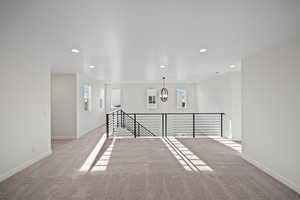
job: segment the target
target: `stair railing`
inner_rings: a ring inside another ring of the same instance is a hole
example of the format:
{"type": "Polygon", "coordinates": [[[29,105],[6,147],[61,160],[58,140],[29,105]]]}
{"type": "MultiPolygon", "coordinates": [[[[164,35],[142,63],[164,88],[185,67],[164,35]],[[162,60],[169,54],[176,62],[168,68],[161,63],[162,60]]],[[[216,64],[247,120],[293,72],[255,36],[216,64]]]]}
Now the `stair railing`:
{"type": "Polygon", "coordinates": [[[118,129],[124,129],[130,132],[132,136],[136,137],[140,137],[142,136],[147,137],[151,136],[152,137],[183,136],[196,138],[195,137],[206,135],[214,135],[223,137],[223,129],[224,113],[127,113],[120,109],[106,114],[106,127],[107,137],[116,135],[118,129]]]}
{"type": "Polygon", "coordinates": [[[156,136],[156,135],[136,120],[136,116],[134,113],[133,117],[124,112],[122,109],[117,109],[119,110],[116,110],[106,114],[106,129],[107,137],[108,137],[115,134],[118,128],[122,128],[130,132],[135,138],[138,136],[156,136]]]}

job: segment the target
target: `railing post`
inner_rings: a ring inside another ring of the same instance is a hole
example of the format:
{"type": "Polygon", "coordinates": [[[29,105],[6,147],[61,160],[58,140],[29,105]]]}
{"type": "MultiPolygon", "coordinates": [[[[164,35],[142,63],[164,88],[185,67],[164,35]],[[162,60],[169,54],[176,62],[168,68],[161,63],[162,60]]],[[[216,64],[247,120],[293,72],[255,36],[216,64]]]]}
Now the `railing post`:
{"type": "Polygon", "coordinates": [[[134,114],[134,136],[136,139],[136,114],[134,114]]]}
{"type": "Polygon", "coordinates": [[[193,138],[195,138],[195,113],[193,113],[193,138]]]}
{"type": "Polygon", "coordinates": [[[118,126],[118,111],[115,112],[116,120],[115,119],[116,122],[116,129],[118,126]]]}
{"type": "Polygon", "coordinates": [[[223,137],[223,113],[221,113],[221,137],[223,137]]]}
{"type": "Polygon", "coordinates": [[[112,114],[112,119],[113,123],[112,121],[113,129],[113,135],[115,132],[115,122],[114,117],[115,119],[114,115],[114,111],[112,114]]]}
{"type": "Polygon", "coordinates": [[[124,120],[125,116],[123,109],[121,113],[122,119],[121,117],[122,123],[122,128],[125,128],[124,120]]]}
{"type": "Polygon", "coordinates": [[[126,125],[125,124],[125,118],[126,116],[124,111],[123,113],[123,127],[124,129],[126,125]]]}
{"type": "Polygon", "coordinates": [[[138,125],[138,136],[140,136],[140,125],[138,125]]]}
{"type": "Polygon", "coordinates": [[[121,116],[120,118],[121,114],[120,109],[118,112],[118,127],[121,127],[121,116]]]}
{"type": "Polygon", "coordinates": [[[117,129],[119,126],[119,109],[116,114],[117,114],[117,129]]]}
{"type": "Polygon", "coordinates": [[[106,114],[106,132],[107,136],[106,134],[107,138],[109,138],[109,114],[106,114]]]}
{"type": "Polygon", "coordinates": [[[123,128],[122,121],[122,110],[120,110],[120,127],[123,128]]]}
{"type": "Polygon", "coordinates": [[[167,122],[167,113],[165,113],[165,135],[167,138],[167,125],[168,127],[167,122]]]}
{"type": "Polygon", "coordinates": [[[164,114],[161,115],[162,119],[162,137],[164,137],[164,114]]]}

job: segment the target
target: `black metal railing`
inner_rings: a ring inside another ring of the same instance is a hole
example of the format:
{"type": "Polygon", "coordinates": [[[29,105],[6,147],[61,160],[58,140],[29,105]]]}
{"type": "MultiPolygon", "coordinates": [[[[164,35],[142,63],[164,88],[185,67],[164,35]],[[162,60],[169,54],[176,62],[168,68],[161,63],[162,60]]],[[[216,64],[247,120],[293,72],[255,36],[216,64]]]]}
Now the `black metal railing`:
{"type": "Polygon", "coordinates": [[[139,122],[137,120],[136,114],[130,115],[129,115],[122,110],[117,110],[110,113],[106,114],[106,127],[107,137],[112,136],[134,136],[135,138],[141,136],[147,137],[148,136],[156,136],[156,135],[139,122]]]}
{"type": "Polygon", "coordinates": [[[122,136],[130,136],[137,137],[144,136],[142,137],[152,136],[164,137],[171,136],[185,136],[194,138],[198,136],[209,135],[219,136],[223,137],[223,127],[224,113],[126,113],[121,109],[107,114],[106,117],[107,137],[122,136]]]}

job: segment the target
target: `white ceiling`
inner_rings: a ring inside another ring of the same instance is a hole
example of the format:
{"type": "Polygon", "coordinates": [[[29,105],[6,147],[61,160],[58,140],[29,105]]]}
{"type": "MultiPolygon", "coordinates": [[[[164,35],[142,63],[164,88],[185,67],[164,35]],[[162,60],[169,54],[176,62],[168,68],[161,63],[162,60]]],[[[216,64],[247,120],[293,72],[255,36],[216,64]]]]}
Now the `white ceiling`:
{"type": "Polygon", "coordinates": [[[240,65],[240,61],[245,57],[295,37],[299,37],[300,31],[300,0],[200,0],[191,1],[187,0],[109,0],[105,1],[97,0],[18,0],[1,0],[0,5],[0,31],[2,44],[22,51],[24,55],[33,56],[42,60],[49,65],[53,73],[87,72],[107,81],[153,81],[161,79],[162,74],[166,74],[169,80],[182,81],[195,81],[214,76],[217,71],[223,73],[230,70],[228,66],[232,64],[240,65]],[[77,56],[71,53],[71,48],[78,48],[82,51],[77,56]],[[199,53],[200,48],[208,48],[208,52],[204,55],[199,53]],[[86,67],[90,65],[97,65],[96,69],[91,70],[86,67]],[[158,67],[163,64],[169,66],[163,70],[158,67]]]}

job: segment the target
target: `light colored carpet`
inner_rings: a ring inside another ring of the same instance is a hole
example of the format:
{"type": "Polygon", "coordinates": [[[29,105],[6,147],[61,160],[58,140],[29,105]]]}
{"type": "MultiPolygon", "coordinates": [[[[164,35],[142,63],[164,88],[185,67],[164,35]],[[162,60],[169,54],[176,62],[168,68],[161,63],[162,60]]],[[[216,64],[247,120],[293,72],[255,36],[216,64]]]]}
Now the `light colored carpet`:
{"type": "Polygon", "coordinates": [[[101,136],[99,129],[79,139],[65,142],[59,141],[54,141],[54,149],[52,155],[10,178],[0,184],[0,199],[7,199],[11,200],[18,199],[31,200],[62,199],[66,200],[70,199],[79,200],[87,199],[136,200],[177,200],[228,200],[299,200],[300,196],[285,186],[248,163],[241,158],[238,152],[233,150],[229,147],[211,139],[186,139],[168,140],[169,149],[161,139],[125,139],[109,140],[96,158],[89,171],[79,171],[101,136]],[[210,170],[187,171],[184,167],[185,162],[194,163],[192,162],[208,165],[210,170]],[[178,147],[177,151],[172,150],[172,145],[178,147]]]}

